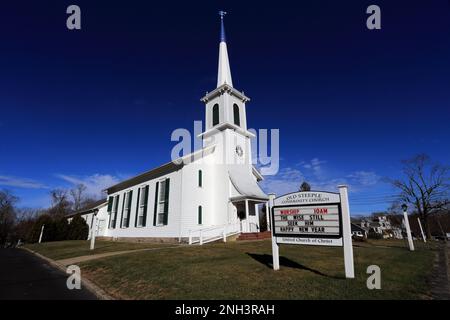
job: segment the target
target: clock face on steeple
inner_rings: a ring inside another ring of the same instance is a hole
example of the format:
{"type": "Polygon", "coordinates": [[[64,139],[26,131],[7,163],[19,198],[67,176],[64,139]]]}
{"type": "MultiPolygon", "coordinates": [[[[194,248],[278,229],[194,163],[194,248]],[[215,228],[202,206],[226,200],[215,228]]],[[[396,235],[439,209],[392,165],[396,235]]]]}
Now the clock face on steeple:
{"type": "Polygon", "coordinates": [[[242,157],[244,153],[242,147],[239,145],[237,145],[235,150],[237,155],[240,157],[242,157]]]}

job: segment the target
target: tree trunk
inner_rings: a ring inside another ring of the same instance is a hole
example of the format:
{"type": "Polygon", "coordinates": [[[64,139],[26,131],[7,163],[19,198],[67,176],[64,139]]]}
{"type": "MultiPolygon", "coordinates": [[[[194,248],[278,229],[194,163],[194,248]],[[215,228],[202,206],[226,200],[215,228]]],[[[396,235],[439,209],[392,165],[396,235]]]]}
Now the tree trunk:
{"type": "Polygon", "coordinates": [[[421,221],[423,225],[424,232],[426,236],[427,239],[431,239],[431,230],[429,222],[428,216],[424,216],[421,220],[421,221]]]}

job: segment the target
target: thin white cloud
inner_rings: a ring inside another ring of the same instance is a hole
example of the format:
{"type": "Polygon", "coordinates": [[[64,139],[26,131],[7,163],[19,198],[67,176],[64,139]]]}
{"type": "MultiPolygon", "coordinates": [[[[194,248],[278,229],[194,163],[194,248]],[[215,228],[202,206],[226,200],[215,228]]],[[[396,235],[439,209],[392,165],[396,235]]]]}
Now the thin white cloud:
{"type": "Polygon", "coordinates": [[[353,181],[363,186],[372,186],[378,183],[380,179],[380,175],[379,177],[375,172],[371,171],[357,171],[352,173],[347,176],[349,178],[353,181]]]}
{"type": "Polygon", "coordinates": [[[298,191],[301,184],[304,180],[311,185],[311,190],[326,191],[337,191],[337,186],[343,184],[347,185],[352,192],[358,192],[363,191],[369,187],[373,186],[379,182],[380,178],[374,171],[357,171],[339,177],[327,175],[327,170],[323,170],[323,165],[328,162],[314,158],[307,162],[304,161],[297,164],[296,167],[300,167],[300,169],[290,167],[282,168],[277,175],[271,176],[266,176],[261,185],[267,193],[273,192],[278,195],[298,191]]]}
{"type": "Polygon", "coordinates": [[[97,174],[82,177],[62,174],[59,174],[56,176],[73,185],[82,184],[86,186],[86,193],[93,196],[98,197],[102,197],[103,195],[102,190],[107,188],[120,182],[119,178],[115,176],[106,174],[107,175],[97,174]]]}
{"type": "Polygon", "coordinates": [[[0,176],[0,185],[3,186],[14,187],[30,189],[47,189],[48,187],[44,184],[37,181],[31,179],[15,177],[11,176],[0,176]]]}
{"type": "Polygon", "coordinates": [[[279,195],[288,193],[298,191],[300,185],[304,179],[304,177],[301,171],[293,168],[288,167],[280,170],[277,175],[270,176],[266,176],[261,185],[264,190],[269,193],[273,192],[279,195]]]}

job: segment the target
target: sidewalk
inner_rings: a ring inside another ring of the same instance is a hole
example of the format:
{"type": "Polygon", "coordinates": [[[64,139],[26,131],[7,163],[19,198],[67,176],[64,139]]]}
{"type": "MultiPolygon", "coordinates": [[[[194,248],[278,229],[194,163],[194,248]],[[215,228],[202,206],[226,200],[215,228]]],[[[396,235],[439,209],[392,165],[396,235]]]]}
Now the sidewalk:
{"type": "Polygon", "coordinates": [[[432,299],[437,300],[450,300],[450,264],[449,257],[450,245],[450,241],[445,243],[439,243],[439,251],[437,255],[433,272],[433,275],[430,282],[432,287],[431,292],[432,299]]]}

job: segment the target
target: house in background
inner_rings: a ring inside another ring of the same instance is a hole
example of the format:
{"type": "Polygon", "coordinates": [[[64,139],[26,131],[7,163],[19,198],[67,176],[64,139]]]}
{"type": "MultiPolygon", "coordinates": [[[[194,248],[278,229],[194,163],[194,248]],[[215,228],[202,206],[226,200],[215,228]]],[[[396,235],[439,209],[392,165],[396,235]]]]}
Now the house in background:
{"type": "Polygon", "coordinates": [[[381,216],[376,216],[372,218],[367,219],[363,219],[360,223],[360,227],[366,231],[369,237],[373,234],[384,239],[394,238],[392,239],[403,239],[402,233],[402,229],[398,227],[392,226],[390,219],[384,215],[379,215],[381,216]]]}
{"type": "Polygon", "coordinates": [[[367,239],[368,235],[368,231],[365,229],[361,227],[354,223],[351,223],[351,232],[353,237],[355,237],[367,239]]]}
{"type": "Polygon", "coordinates": [[[89,228],[89,232],[88,239],[90,239],[92,232],[92,228],[97,218],[98,222],[96,224],[96,235],[104,235],[106,227],[107,209],[107,199],[103,199],[95,202],[78,211],[75,212],[67,216],[68,222],[70,223],[75,215],[80,215],[86,222],[89,228]]]}

